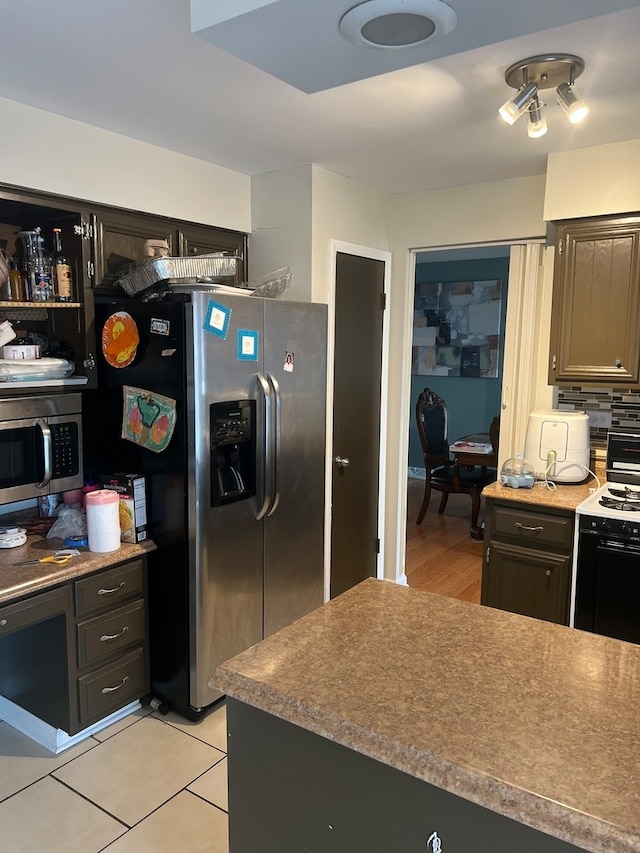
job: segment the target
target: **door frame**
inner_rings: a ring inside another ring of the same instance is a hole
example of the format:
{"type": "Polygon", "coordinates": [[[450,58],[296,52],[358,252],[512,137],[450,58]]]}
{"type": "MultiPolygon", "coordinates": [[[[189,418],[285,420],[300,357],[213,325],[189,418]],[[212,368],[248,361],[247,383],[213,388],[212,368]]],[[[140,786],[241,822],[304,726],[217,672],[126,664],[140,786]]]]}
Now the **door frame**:
{"type": "MultiPolygon", "coordinates": [[[[386,303],[383,314],[381,376],[380,423],[380,451],[378,485],[378,536],[380,543],[376,564],[376,578],[383,578],[385,502],[385,485],[387,464],[387,441],[385,412],[388,398],[389,356],[388,296],[391,278],[391,252],[332,239],[330,243],[330,275],[328,305],[327,363],[333,367],[335,351],[335,324],[336,262],[338,253],[348,254],[384,262],[384,282],[383,286],[386,303]]],[[[333,411],[334,393],[333,380],[334,370],[327,370],[327,417],[326,424],[327,446],[325,473],[326,494],[325,539],[324,601],[328,601],[330,597],[331,537],[333,496],[332,492],[333,474],[333,411]]]]}
{"type": "Polygon", "coordinates": [[[553,277],[553,247],[544,249],[545,237],[533,237],[524,239],[494,240],[485,242],[422,247],[409,249],[404,310],[404,346],[402,356],[402,403],[399,418],[401,440],[398,449],[397,515],[395,521],[396,573],[387,572],[386,577],[400,584],[407,584],[404,570],[406,551],[407,460],[409,439],[413,316],[416,258],[421,253],[489,246],[509,246],[511,250],[505,329],[505,346],[502,381],[499,466],[518,449],[526,430],[528,414],[534,408],[553,408],[557,399],[557,389],[548,385],[546,371],[549,343],[541,347],[530,330],[549,322],[553,277]],[[532,379],[527,383],[526,397],[519,401],[517,412],[515,403],[518,399],[511,378],[518,375],[518,369],[522,363],[533,369],[532,379]]]}

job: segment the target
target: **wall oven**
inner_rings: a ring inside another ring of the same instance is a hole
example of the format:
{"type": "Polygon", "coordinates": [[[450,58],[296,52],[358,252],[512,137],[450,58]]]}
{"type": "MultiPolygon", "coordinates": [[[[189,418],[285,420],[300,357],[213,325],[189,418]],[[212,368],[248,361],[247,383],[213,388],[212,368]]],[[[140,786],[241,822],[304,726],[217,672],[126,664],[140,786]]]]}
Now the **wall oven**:
{"type": "Polygon", "coordinates": [[[6,398],[0,399],[0,504],[5,504],[81,487],[83,483],[81,394],[74,393],[54,395],[6,398]]]}
{"type": "Polygon", "coordinates": [[[610,433],[607,442],[607,482],[577,507],[570,622],[573,627],[640,644],[640,435],[616,433],[610,433]]]}

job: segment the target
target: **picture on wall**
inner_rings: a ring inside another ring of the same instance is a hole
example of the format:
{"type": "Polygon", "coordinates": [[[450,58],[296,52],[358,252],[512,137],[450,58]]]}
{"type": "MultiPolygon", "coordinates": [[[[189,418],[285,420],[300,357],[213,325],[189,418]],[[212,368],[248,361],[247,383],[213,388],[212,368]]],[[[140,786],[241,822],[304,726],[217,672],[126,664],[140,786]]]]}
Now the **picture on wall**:
{"type": "Polygon", "coordinates": [[[479,281],[427,283],[416,284],[414,308],[412,359],[412,373],[420,375],[461,376],[465,377],[498,378],[502,284],[500,280],[479,281]]]}

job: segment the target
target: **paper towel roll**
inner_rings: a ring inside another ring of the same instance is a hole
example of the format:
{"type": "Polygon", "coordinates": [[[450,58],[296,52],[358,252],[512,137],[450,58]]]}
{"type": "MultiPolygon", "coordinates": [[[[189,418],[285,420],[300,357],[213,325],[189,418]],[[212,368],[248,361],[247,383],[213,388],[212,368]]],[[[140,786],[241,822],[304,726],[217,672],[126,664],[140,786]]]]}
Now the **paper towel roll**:
{"type": "Polygon", "coordinates": [[[88,539],[90,551],[103,553],[118,550],[120,546],[119,497],[117,492],[107,489],[99,489],[85,494],[88,539]]]}

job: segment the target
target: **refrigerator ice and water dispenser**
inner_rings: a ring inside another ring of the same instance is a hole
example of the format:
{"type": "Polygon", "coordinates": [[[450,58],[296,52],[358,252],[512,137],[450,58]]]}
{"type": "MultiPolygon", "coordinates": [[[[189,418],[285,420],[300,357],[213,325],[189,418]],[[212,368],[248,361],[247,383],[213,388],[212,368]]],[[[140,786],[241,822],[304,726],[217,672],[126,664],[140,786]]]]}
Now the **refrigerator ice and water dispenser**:
{"type": "Polygon", "coordinates": [[[252,400],[216,402],[210,405],[211,485],[211,506],[216,506],[253,497],[256,492],[256,456],[255,423],[256,403],[252,400]]]}

